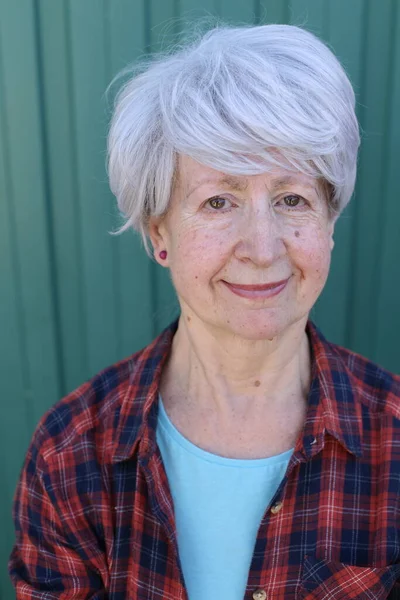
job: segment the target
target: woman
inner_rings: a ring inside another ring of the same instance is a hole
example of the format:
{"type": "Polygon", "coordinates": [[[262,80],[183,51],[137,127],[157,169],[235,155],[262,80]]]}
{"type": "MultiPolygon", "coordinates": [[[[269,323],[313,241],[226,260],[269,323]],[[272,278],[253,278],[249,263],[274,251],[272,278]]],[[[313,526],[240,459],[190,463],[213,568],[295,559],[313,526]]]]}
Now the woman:
{"type": "Polygon", "coordinates": [[[399,488],[400,458],[400,379],[364,358],[326,341],[308,317],[328,278],[335,222],[353,193],[359,137],[351,83],[332,52],[313,35],[295,26],[269,26],[214,29],[198,40],[144,66],[122,89],[116,104],[109,137],[109,171],[112,189],[127,220],[123,229],[134,227],[150,242],[156,262],[169,269],[182,311],[179,318],[145,349],[99,374],[53,407],[41,421],[28,452],[15,499],[16,543],[8,567],[19,598],[208,600],[318,598],[395,598],[400,592],[399,488]]]}

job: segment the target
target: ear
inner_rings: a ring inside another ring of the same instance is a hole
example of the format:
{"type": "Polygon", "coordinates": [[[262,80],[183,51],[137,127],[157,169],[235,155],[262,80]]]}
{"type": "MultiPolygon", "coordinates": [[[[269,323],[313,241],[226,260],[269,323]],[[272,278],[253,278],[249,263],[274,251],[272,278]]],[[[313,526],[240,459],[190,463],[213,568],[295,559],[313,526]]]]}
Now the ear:
{"type": "Polygon", "coordinates": [[[159,264],[164,267],[169,266],[168,251],[168,237],[164,219],[160,217],[150,217],[148,228],[149,235],[153,248],[155,261],[159,264]],[[166,259],[161,259],[158,254],[163,250],[167,250],[167,255],[166,259]]]}
{"type": "Polygon", "coordinates": [[[336,222],[336,219],[334,218],[333,217],[330,221],[329,225],[328,230],[330,237],[330,250],[332,251],[334,247],[335,243],[334,239],[333,238],[334,234],[334,230],[336,222]]]}

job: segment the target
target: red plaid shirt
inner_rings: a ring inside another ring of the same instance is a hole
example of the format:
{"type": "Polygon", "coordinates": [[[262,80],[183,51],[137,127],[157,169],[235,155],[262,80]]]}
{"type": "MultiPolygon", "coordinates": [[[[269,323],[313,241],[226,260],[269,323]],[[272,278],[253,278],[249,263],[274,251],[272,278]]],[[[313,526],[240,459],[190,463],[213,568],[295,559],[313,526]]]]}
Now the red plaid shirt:
{"type": "MultiPolygon", "coordinates": [[[[9,569],[18,599],[175,600],[187,598],[178,553],[172,498],[155,436],[157,419],[159,378],[177,326],[175,322],[145,349],[107,369],[56,404],[40,421],[28,451],[15,496],[14,513],[17,540],[10,558],[9,569]]],[[[311,322],[306,326],[312,349],[312,378],[306,420],[284,478],[259,526],[245,594],[245,599],[367,599],[400,598],[400,379],[352,352],[327,342],[311,322]]]]}

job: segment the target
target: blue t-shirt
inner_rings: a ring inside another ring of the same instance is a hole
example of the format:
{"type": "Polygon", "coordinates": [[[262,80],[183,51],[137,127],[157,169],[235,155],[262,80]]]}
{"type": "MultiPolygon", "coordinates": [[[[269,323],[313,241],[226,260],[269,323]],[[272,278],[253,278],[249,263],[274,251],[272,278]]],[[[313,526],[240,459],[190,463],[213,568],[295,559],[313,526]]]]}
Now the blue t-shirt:
{"type": "Polygon", "coordinates": [[[157,430],[157,441],[165,467],[172,495],[177,529],[178,549],[189,600],[220,600],[224,598],[231,600],[243,600],[257,533],[261,520],[285,473],[293,450],[265,459],[230,459],[207,452],[194,445],[177,430],[168,417],[160,396],[157,430]]]}

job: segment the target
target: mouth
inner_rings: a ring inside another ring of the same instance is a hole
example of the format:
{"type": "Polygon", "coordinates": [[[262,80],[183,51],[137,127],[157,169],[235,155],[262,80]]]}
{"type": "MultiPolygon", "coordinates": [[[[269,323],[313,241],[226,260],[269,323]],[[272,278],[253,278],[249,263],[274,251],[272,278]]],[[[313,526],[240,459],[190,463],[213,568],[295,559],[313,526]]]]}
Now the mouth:
{"type": "Polygon", "coordinates": [[[246,285],[231,283],[224,281],[222,281],[230,291],[242,297],[255,299],[260,298],[262,299],[272,297],[278,295],[286,286],[290,278],[287,279],[267,284],[259,285],[246,285]]]}

